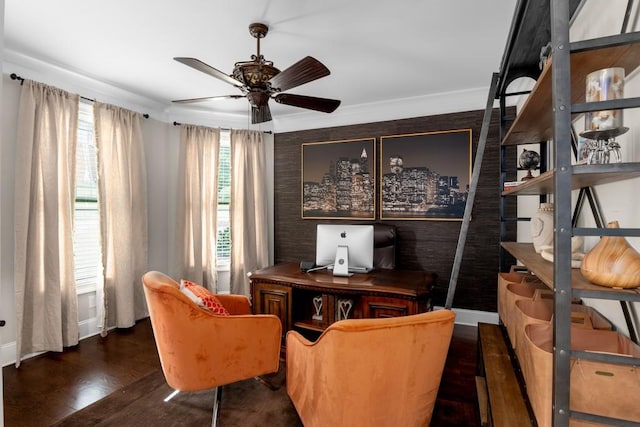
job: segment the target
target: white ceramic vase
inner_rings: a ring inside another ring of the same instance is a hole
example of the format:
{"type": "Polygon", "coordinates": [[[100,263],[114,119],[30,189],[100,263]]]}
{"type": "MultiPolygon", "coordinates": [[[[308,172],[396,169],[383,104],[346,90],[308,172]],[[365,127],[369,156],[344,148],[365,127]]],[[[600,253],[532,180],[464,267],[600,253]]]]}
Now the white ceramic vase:
{"type": "Polygon", "coordinates": [[[537,253],[541,253],[544,248],[553,245],[554,231],[554,207],[553,203],[541,203],[539,208],[533,215],[531,219],[531,226],[532,240],[534,248],[537,253]]]}

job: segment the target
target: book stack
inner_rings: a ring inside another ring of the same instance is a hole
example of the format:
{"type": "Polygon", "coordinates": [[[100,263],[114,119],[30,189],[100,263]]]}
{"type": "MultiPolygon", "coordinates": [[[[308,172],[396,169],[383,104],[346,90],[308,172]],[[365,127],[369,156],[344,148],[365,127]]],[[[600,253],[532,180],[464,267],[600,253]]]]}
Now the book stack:
{"type": "Polygon", "coordinates": [[[505,191],[516,187],[526,182],[527,181],[505,181],[503,185],[503,190],[505,191]]]}

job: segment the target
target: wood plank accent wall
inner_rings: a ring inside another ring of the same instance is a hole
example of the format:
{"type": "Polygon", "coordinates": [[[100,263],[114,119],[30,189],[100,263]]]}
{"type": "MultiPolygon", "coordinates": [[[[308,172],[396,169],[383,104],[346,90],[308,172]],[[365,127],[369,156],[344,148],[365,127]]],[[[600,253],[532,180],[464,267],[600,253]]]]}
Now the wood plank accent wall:
{"type": "MultiPolygon", "coordinates": [[[[345,220],[319,220],[301,219],[301,143],[376,137],[377,162],[379,158],[381,136],[472,128],[473,145],[472,152],[475,159],[484,110],[389,121],[283,133],[274,135],[274,211],[275,262],[310,260],[315,259],[315,228],[318,223],[349,222],[345,220]]],[[[499,213],[500,191],[499,117],[496,109],[493,115],[478,185],[473,212],[460,271],[453,307],[496,312],[496,285],[499,266],[500,217],[499,213]]],[[[433,271],[439,275],[435,292],[434,305],[444,305],[461,225],[461,221],[403,220],[383,221],[397,226],[398,236],[396,258],[397,268],[433,271]]],[[[380,192],[379,177],[376,191],[380,192]]]]}

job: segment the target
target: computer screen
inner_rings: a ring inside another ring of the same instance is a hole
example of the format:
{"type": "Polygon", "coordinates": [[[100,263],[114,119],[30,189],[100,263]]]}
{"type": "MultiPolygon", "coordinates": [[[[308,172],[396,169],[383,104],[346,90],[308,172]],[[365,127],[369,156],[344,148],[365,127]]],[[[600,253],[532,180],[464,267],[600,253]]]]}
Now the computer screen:
{"type": "MultiPolygon", "coordinates": [[[[318,224],[317,229],[316,252],[316,266],[333,266],[339,249],[344,253],[345,247],[347,248],[348,262],[348,269],[350,273],[359,272],[367,272],[373,270],[374,238],[374,225],[351,225],[329,224],[318,224]]],[[[340,260],[345,259],[341,255],[340,260]]],[[[334,274],[337,272],[334,267],[334,274]]]]}

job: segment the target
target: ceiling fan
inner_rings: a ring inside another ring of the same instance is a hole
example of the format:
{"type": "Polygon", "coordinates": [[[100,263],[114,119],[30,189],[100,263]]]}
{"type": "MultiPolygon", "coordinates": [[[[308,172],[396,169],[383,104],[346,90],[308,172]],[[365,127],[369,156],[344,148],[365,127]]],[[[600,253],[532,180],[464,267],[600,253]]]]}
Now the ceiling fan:
{"type": "Polygon", "coordinates": [[[326,76],[330,74],[329,69],[316,59],[310,56],[304,58],[282,71],[273,66],[273,62],[265,60],[260,51],[260,39],[264,38],[268,31],[268,26],[262,23],[251,23],[249,27],[249,32],[257,41],[257,54],[251,56],[251,61],[237,62],[230,76],[195,58],[183,57],[174,57],[175,60],[239,88],[243,95],[231,95],[175,100],[174,103],[191,103],[223,98],[235,99],[246,97],[251,105],[251,121],[254,124],[273,120],[268,103],[270,97],[279,103],[312,110],[330,113],[336,110],[342,101],[338,100],[291,94],[282,92],[326,76]]]}

